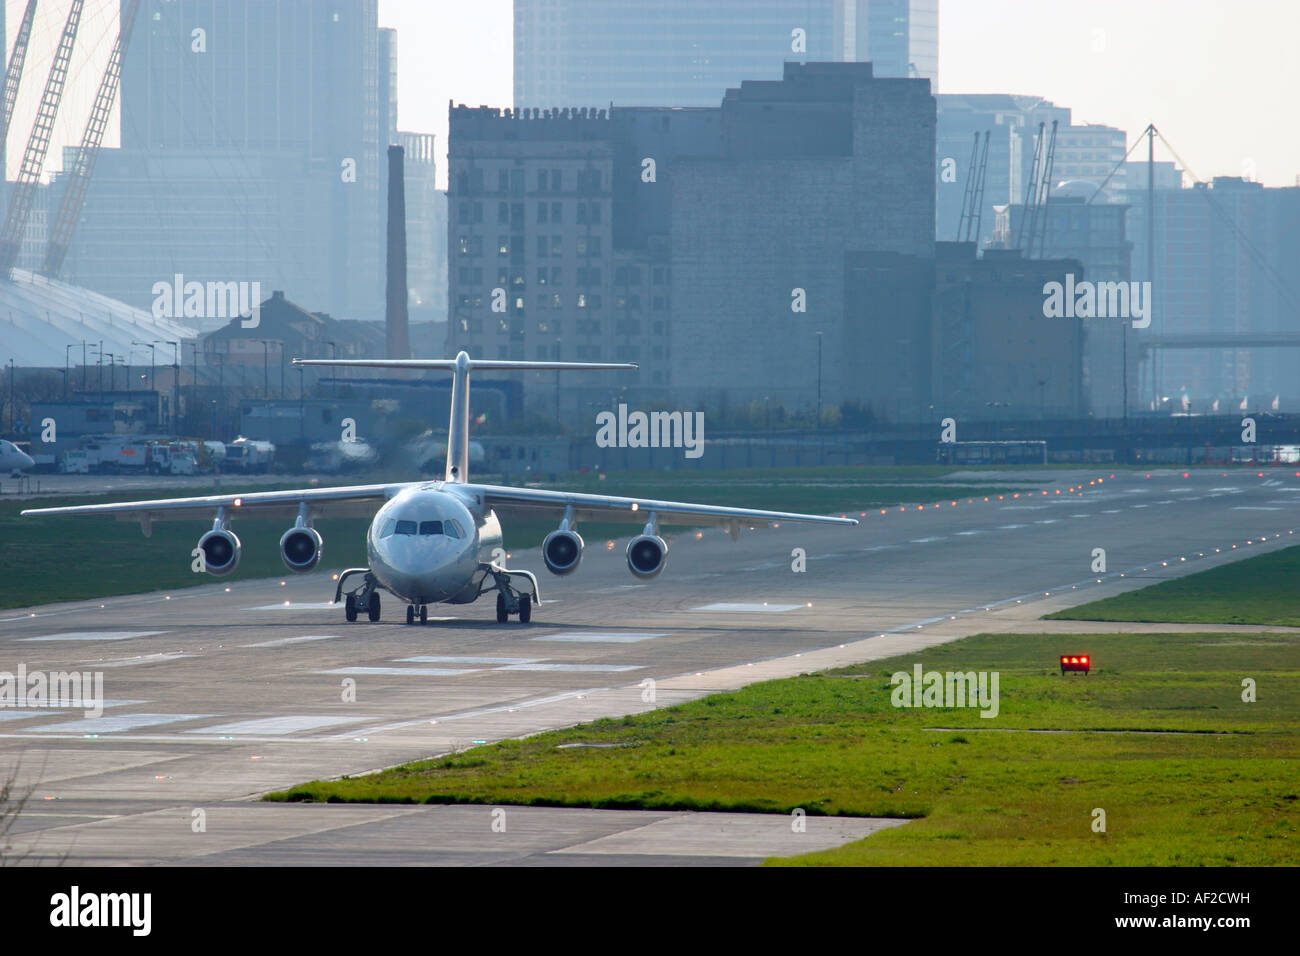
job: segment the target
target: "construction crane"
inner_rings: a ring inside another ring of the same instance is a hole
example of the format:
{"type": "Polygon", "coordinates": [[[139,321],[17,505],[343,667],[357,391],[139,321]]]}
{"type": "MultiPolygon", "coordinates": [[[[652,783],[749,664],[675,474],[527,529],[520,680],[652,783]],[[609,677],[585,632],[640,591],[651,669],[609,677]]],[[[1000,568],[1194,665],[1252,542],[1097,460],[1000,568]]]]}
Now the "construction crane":
{"type": "Polygon", "coordinates": [[[3,94],[3,112],[0,116],[0,157],[6,155],[4,151],[22,76],[28,46],[37,5],[37,0],[29,0],[22,19],[5,75],[3,94]]]}
{"type": "Polygon", "coordinates": [[[1040,219],[1039,214],[1041,209],[1045,236],[1046,224],[1045,208],[1050,190],[1058,121],[1053,121],[1049,144],[1045,122],[1040,122],[1029,179],[1027,183],[1021,216],[1017,224],[1015,248],[1022,249],[1028,257],[1032,253],[1040,219]]]}
{"type": "Polygon", "coordinates": [[[984,131],[982,152],[980,146],[980,134],[975,132],[969,171],[963,198],[963,205],[956,238],[959,242],[979,242],[986,173],[990,131],[984,131]]]}
{"type": "Polygon", "coordinates": [[[1036,231],[1039,237],[1039,258],[1045,254],[1046,237],[1048,229],[1048,208],[1054,171],[1054,157],[1058,122],[1053,120],[1044,166],[1040,179],[1039,192],[1030,229],[1028,254],[1032,257],[1034,240],[1036,231]]]}
{"type": "Polygon", "coordinates": [[[19,256],[26,227],[32,209],[66,81],[69,64],[85,0],[73,0],[47,79],[37,116],[29,137],[22,164],[10,201],[4,226],[0,233],[0,275],[7,279],[12,277],[12,271],[19,256]]]}
{"type": "Polygon", "coordinates": [[[122,62],[139,6],[139,0],[131,0],[122,13],[118,37],[109,58],[78,150],[67,178],[59,209],[49,234],[40,273],[49,278],[56,278],[61,269],[83,208],[88,188],[119,85],[122,62]]]}

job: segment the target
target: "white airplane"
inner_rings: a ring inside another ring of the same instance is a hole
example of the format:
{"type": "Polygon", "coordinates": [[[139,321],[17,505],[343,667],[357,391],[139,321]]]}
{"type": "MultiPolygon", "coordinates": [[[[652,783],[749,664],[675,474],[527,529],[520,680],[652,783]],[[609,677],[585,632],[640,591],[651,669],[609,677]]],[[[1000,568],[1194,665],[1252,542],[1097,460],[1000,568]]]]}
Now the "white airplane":
{"type": "Polygon", "coordinates": [[[545,538],[541,549],[546,566],[555,575],[568,575],[578,568],[585,544],[576,527],[584,519],[641,523],[643,527],[627,546],[626,559],[631,573],[642,581],[657,577],[665,566],[668,546],[659,533],[661,523],[721,526],[737,538],[741,526],[781,521],[857,525],[853,519],[634,498],[469,483],[469,377],[472,370],[597,370],[637,368],[624,364],[473,360],[463,351],[453,360],[294,360],[294,365],[451,370],[453,375],[447,461],[444,480],[224,495],[24,510],[25,516],[114,514],[121,520],[137,520],[148,537],[153,521],[211,516],[212,528],[199,539],[195,554],[210,575],[229,575],[239,564],[242,545],[230,526],[235,515],[284,516],[295,520],[279,541],[282,560],[291,571],[308,572],[319,565],[324,542],[312,525],[317,517],[375,512],[366,536],[369,567],[348,569],[340,574],[333,601],[337,604],[350,577],[362,582],[345,595],[345,618],[352,623],[363,611],[373,623],[381,618],[381,589],[406,603],[406,623],[426,622],[429,603],[467,604],[495,590],[498,623],[513,615],[526,624],[540,599],[537,579],[530,571],[505,568],[498,508],[557,514],[559,526],[545,538]],[[527,581],[528,591],[515,586],[527,581]]]}
{"type": "Polygon", "coordinates": [[[23,470],[33,467],[35,463],[33,459],[11,442],[6,440],[0,440],[0,473],[7,471],[14,477],[20,477],[23,470]]]}

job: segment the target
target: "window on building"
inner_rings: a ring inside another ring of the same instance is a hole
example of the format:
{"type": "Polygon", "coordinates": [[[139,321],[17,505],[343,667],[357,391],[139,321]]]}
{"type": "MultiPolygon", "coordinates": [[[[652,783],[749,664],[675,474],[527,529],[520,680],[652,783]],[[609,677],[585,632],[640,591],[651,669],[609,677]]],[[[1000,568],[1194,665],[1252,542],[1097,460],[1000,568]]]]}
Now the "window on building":
{"type": "Polygon", "coordinates": [[[551,223],[558,224],[562,223],[563,219],[562,213],[563,205],[561,202],[557,201],[551,203],[551,223]]]}
{"type": "Polygon", "coordinates": [[[539,224],[548,224],[548,204],[544,202],[539,202],[537,205],[537,215],[536,222],[539,224]]]}
{"type": "Polygon", "coordinates": [[[537,267],[537,285],[547,285],[548,269],[545,267],[537,267]]]}

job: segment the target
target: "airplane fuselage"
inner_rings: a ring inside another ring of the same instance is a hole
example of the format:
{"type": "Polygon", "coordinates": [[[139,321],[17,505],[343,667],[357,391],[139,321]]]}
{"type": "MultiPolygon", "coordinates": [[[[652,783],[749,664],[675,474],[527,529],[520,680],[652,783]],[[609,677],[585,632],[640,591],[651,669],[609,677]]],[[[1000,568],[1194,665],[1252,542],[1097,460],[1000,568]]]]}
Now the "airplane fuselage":
{"type": "Polygon", "coordinates": [[[455,484],[431,483],[406,489],[382,505],[367,531],[367,550],[371,573],[386,589],[404,601],[418,605],[438,603],[470,603],[479,595],[485,565],[492,564],[502,545],[501,525],[492,509],[481,509],[471,496],[458,494],[455,484]]]}

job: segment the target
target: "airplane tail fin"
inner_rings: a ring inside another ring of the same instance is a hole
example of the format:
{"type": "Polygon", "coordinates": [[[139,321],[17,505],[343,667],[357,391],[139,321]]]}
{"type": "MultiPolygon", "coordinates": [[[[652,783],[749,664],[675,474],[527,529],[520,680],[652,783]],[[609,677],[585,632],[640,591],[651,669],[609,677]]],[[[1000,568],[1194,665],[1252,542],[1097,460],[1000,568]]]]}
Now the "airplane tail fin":
{"type": "Polygon", "coordinates": [[[536,371],[629,370],[637,369],[639,365],[626,363],[599,363],[513,360],[474,360],[463,350],[453,359],[294,359],[293,364],[299,366],[357,367],[419,370],[442,369],[454,372],[452,391],[445,480],[449,482],[468,482],[469,436],[469,372],[475,370],[507,371],[532,370],[536,371]]]}

